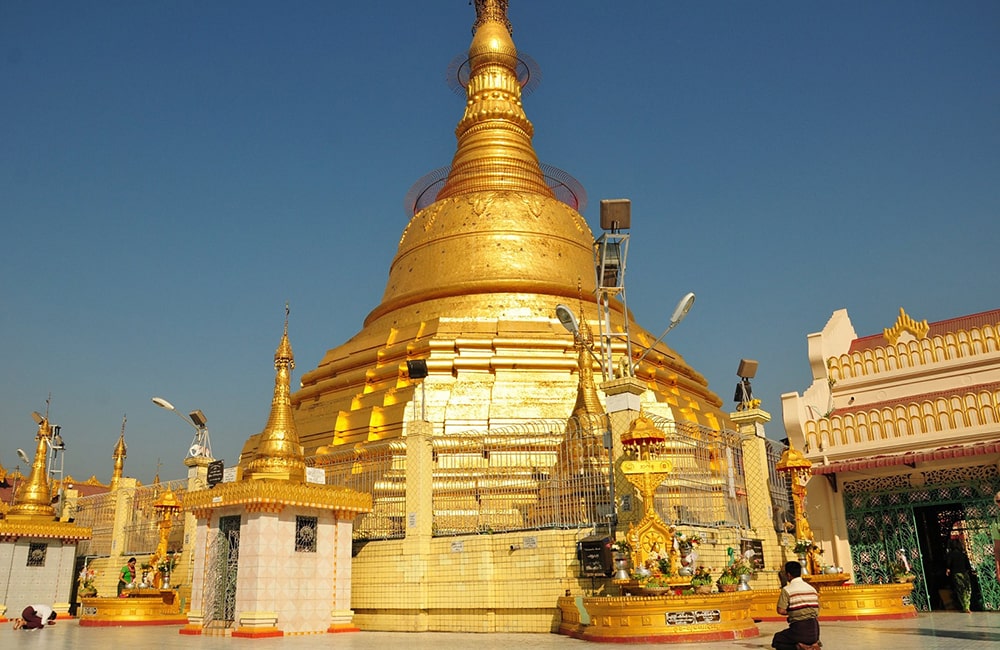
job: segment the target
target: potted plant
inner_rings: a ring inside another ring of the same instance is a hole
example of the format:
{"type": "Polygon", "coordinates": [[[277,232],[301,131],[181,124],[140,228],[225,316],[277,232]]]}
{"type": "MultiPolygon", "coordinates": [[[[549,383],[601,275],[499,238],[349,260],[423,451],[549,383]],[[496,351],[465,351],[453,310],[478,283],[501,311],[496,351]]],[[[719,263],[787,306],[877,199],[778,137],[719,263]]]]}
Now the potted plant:
{"type": "Polygon", "coordinates": [[[168,555],[157,563],[156,568],[162,579],[161,587],[165,589],[170,589],[170,576],[176,564],[176,559],[173,553],[168,553],[168,555]]]}
{"type": "Polygon", "coordinates": [[[97,574],[94,570],[85,565],[81,571],[79,578],[79,583],[78,594],[81,598],[88,597],[95,597],[97,594],[97,590],[94,584],[97,574]]]}
{"type": "Polygon", "coordinates": [[[713,580],[710,570],[704,566],[698,566],[692,575],[690,584],[694,588],[694,592],[700,594],[710,593],[713,580]]]}
{"type": "Polygon", "coordinates": [[[641,595],[659,595],[672,591],[672,586],[666,576],[658,575],[651,575],[641,581],[641,595]]]}
{"type": "Polygon", "coordinates": [[[796,556],[803,558],[809,551],[813,545],[813,541],[805,539],[798,539],[793,548],[793,552],[796,556]]]}
{"type": "Polygon", "coordinates": [[[899,583],[906,583],[913,582],[916,577],[905,563],[901,562],[890,562],[890,569],[892,573],[894,582],[899,583]]]}
{"type": "Polygon", "coordinates": [[[725,568],[723,570],[718,581],[719,589],[726,592],[736,591],[744,576],[749,576],[752,572],[752,566],[744,559],[740,558],[735,560],[725,568]]]}
{"type": "Polygon", "coordinates": [[[611,547],[616,570],[615,580],[629,580],[628,567],[632,558],[632,548],[627,539],[622,539],[614,542],[611,547]]]}

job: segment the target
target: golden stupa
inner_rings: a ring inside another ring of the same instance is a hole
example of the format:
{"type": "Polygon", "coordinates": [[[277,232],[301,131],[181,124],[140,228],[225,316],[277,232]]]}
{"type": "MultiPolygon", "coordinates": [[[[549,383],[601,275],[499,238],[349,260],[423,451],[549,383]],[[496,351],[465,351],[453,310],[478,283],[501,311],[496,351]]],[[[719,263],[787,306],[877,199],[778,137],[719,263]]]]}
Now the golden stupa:
{"type": "MultiPolygon", "coordinates": [[[[534,129],[525,112],[516,70],[518,59],[504,0],[477,0],[474,34],[468,53],[469,75],[465,111],[456,128],[457,147],[448,176],[434,202],[414,215],[402,234],[381,303],[370,312],[359,334],[328,351],[315,369],[305,373],[291,401],[301,442],[308,456],[352,444],[404,437],[417,399],[438,433],[489,429],[542,418],[569,418],[578,394],[578,355],[572,338],[554,316],[558,303],[581,304],[582,319],[598,329],[593,233],[578,211],[557,199],[547,183],[532,144],[534,129]],[[406,372],[406,361],[425,360],[428,369],[423,396],[406,372]]],[[[635,371],[646,386],[643,404],[660,403],[674,418],[698,422],[714,429],[729,426],[719,398],[708,389],[706,380],[666,345],[658,344],[635,371]]],[[[637,359],[657,337],[632,323],[633,355],[637,359]]],[[[621,303],[612,301],[611,330],[623,333],[626,323],[621,303]]],[[[253,436],[243,449],[243,461],[254,455],[259,440],[253,436]]],[[[624,342],[614,349],[617,357],[626,352],[624,342]]]]}

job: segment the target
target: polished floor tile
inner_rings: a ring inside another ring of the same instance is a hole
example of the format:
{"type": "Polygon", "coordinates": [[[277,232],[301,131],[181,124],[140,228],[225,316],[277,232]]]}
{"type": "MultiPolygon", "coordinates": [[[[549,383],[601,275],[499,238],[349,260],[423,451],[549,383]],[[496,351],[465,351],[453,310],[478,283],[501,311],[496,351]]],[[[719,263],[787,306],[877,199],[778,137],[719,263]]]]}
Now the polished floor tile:
{"type": "MultiPolygon", "coordinates": [[[[48,650],[150,650],[162,648],[179,648],[195,650],[215,650],[242,646],[249,650],[287,649],[292,650],[416,650],[430,649],[522,650],[603,648],[607,646],[550,634],[490,634],[366,632],[290,637],[274,639],[242,639],[182,636],[176,627],[81,628],[75,620],[67,620],[40,631],[15,631],[9,622],[0,629],[0,646],[7,650],[23,648],[44,648],[48,650]]],[[[921,615],[913,619],[887,621],[823,622],[821,634],[825,650],[845,650],[896,647],[912,650],[983,650],[1000,647],[1000,613],[978,613],[968,614],[942,612],[921,615]]],[[[785,626],[779,623],[760,623],[760,637],[735,641],[700,643],[661,644],[676,648],[711,650],[742,648],[769,648],[772,634],[785,626]]]]}

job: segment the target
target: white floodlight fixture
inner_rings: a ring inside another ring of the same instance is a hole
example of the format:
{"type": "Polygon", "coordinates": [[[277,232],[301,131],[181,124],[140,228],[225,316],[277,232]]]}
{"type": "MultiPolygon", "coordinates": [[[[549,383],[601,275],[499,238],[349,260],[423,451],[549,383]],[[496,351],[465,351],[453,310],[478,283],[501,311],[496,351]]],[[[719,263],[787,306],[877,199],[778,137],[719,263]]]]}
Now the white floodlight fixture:
{"type": "MultiPolygon", "coordinates": [[[[574,338],[578,337],[580,333],[579,321],[573,311],[567,306],[563,304],[559,304],[556,308],[556,314],[558,319],[565,329],[574,335],[574,338]]],[[[604,365],[601,360],[590,347],[586,347],[588,352],[597,363],[603,374],[605,371],[604,365]]]]}
{"type": "Polygon", "coordinates": [[[579,324],[575,315],[571,309],[565,305],[559,304],[556,308],[556,314],[558,319],[565,329],[575,335],[579,334],[579,324]]]}
{"type": "Polygon", "coordinates": [[[16,451],[19,458],[24,462],[31,465],[31,461],[28,457],[23,449],[19,448],[16,451]]]}
{"type": "Polygon", "coordinates": [[[212,455],[207,426],[207,418],[201,410],[196,410],[189,412],[187,419],[168,401],[160,397],[150,398],[154,404],[160,407],[173,412],[181,419],[196,430],[196,434],[188,452],[189,457],[203,457],[211,459],[212,455]]]}
{"type": "Polygon", "coordinates": [[[153,403],[162,408],[172,411],[176,411],[175,407],[168,401],[162,398],[158,397],[153,397],[152,400],[153,403]]]}
{"type": "Polygon", "coordinates": [[[678,303],[671,317],[670,326],[671,328],[677,325],[684,319],[691,309],[695,301],[695,295],[693,292],[689,292],[682,297],[678,303]]]}
{"type": "Polygon", "coordinates": [[[683,296],[677,304],[671,316],[670,322],[668,326],[664,331],[631,366],[631,374],[634,375],[635,371],[638,366],[653,349],[663,340],[665,336],[685,318],[691,309],[695,301],[695,295],[692,291],[683,296]]]}

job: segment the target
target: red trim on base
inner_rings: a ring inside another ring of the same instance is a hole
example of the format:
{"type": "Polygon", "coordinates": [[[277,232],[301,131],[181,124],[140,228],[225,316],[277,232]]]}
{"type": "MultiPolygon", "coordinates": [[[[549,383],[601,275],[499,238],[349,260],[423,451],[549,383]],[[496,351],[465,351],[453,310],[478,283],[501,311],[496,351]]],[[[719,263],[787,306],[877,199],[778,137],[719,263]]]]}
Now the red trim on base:
{"type": "Polygon", "coordinates": [[[587,635],[581,632],[571,633],[567,635],[581,640],[602,643],[681,643],[711,641],[724,641],[751,638],[760,636],[760,631],[755,628],[744,630],[710,632],[690,634],[684,634],[624,636],[601,636],[587,635]]]}
{"type": "Polygon", "coordinates": [[[201,627],[185,626],[179,630],[179,634],[195,636],[202,635],[203,632],[201,627]]]}
{"type": "Polygon", "coordinates": [[[248,628],[238,628],[232,632],[231,636],[238,638],[265,638],[280,637],[284,636],[284,632],[276,628],[262,628],[258,629],[248,628]]]}
{"type": "Polygon", "coordinates": [[[335,625],[332,625],[327,629],[327,633],[333,633],[356,632],[360,632],[360,628],[356,627],[352,625],[343,625],[339,626],[335,625]]]}

